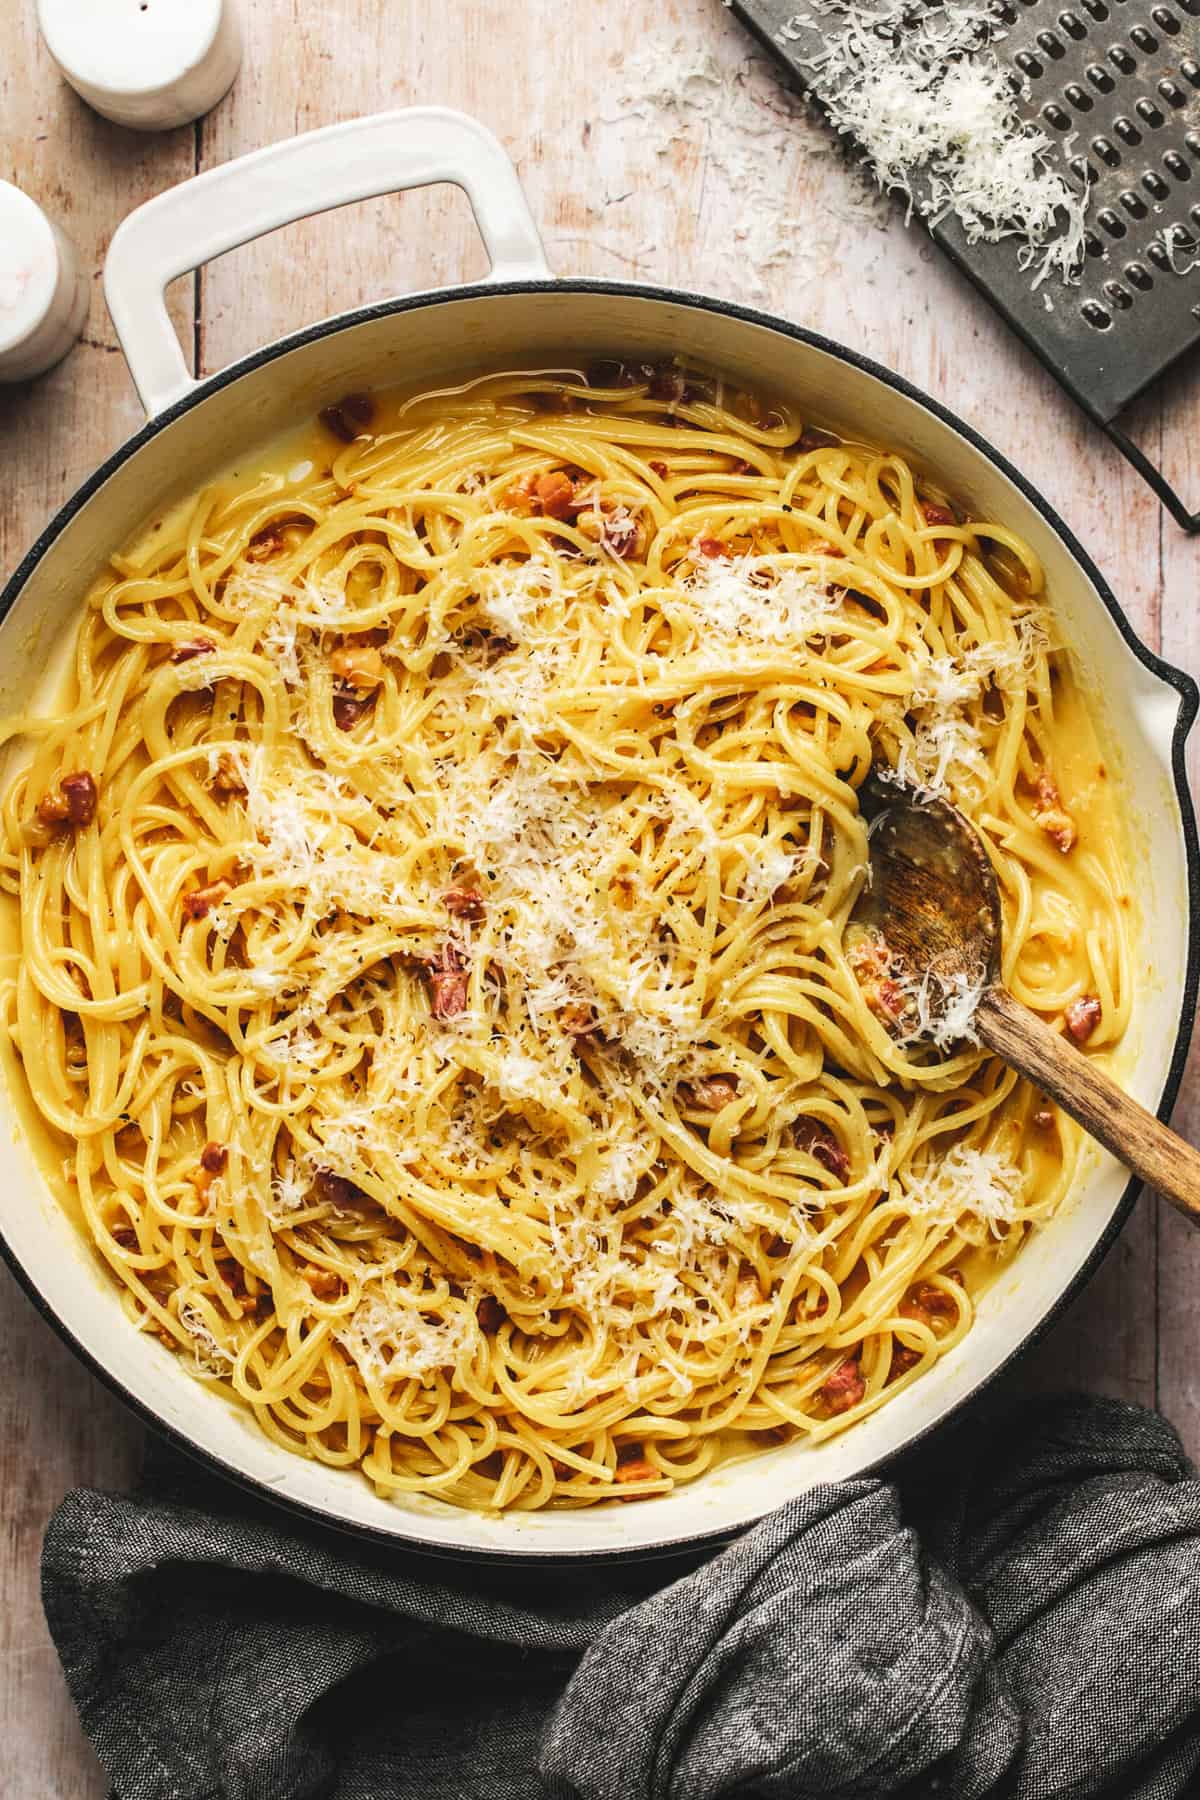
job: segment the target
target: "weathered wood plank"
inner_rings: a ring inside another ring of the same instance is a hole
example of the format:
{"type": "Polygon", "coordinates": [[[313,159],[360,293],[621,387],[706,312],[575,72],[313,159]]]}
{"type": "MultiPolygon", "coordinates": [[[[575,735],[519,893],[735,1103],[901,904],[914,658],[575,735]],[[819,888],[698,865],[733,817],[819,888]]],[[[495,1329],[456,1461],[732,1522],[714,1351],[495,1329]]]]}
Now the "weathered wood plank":
{"type": "MultiPolygon", "coordinates": [[[[151,139],[110,126],[85,107],[58,77],[38,38],[33,7],[11,6],[5,11],[6,53],[0,73],[0,107],[5,121],[0,174],[32,194],[67,231],[94,277],[92,302],[83,341],[54,373],[30,386],[0,387],[0,425],[5,445],[4,479],[0,484],[0,574],[6,579],[54,511],[99,462],[141,422],[140,410],[104,309],[99,272],[111,230],[134,205],[193,171],[196,134],[190,129],[151,139]]],[[[0,1494],[0,1592],[0,1718],[5,1734],[4,1792],[66,1800],[97,1800],[108,1790],[65,1688],[39,1603],[39,1556],[46,1519],[67,1489],[80,1483],[120,1487],[132,1480],[140,1453],[141,1430],[62,1346],[4,1271],[0,1275],[0,1494]]],[[[174,316],[189,347],[192,334],[191,287],[175,296],[174,316]]]]}
{"type": "MultiPolygon", "coordinates": [[[[1200,1382],[1196,1354],[1200,1315],[1200,1235],[1165,1208],[1160,1229],[1158,1335],[1158,1405],[1179,1429],[1192,1456],[1200,1456],[1200,1382]]],[[[1167,523],[1164,531],[1162,559],[1162,647],[1164,656],[1193,673],[1200,671],[1200,606],[1197,602],[1198,543],[1167,523]]],[[[1194,508],[1200,508],[1200,461],[1194,427],[1200,387],[1200,361],[1194,357],[1167,381],[1163,409],[1164,465],[1169,478],[1194,508]]],[[[1187,1075],[1174,1116],[1175,1126],[1193,1142],[1200,1142],[1200,1046],[1193,1046],[1187,1075]]],[[[1200,744],[1193,733],[1188,757],[1193,795],[1200,775],[1200,744]]]]}

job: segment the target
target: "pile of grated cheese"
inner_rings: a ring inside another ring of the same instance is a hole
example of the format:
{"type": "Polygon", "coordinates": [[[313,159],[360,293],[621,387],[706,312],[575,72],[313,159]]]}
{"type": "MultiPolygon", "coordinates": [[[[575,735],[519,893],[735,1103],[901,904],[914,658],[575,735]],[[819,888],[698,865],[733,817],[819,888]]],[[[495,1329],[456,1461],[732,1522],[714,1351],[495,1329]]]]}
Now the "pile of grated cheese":
{"type": "Polygon", "coordinates": [[[1041,129],[1019,116],[1011,73],[1003,68],[992,47],[1005,36],[1001,0],[935,0],[914,9],[904,0],[811,0],[812,11],[789,19],[776,36],[786,46],[815,29],[822,34],[824,49],[806,61],[813,89],[837,130],[855,139],[864,150],[881,188],[905,195],[910,207],[933,225],[953,215],[970,244],[1016,238],[1021,266],[1031,270],[1034,290],[1053,274],[1064,282],[1078,281],[1083,258],[1087,188],[1074,185],[1062,168],[1059,150],[1041,129]]]}

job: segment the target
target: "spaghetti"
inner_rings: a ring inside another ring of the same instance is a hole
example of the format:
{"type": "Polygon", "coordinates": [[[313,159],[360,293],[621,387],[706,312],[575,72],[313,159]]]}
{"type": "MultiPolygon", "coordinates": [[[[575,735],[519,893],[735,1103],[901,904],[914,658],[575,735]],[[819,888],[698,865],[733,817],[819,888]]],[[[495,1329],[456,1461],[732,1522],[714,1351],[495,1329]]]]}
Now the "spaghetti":
{"type": "Polygon", "coordinates": [[[965,520],[899,456],[840,441],[683,366],[614,365],[590,371],[493,375],[418,398],[348,396],[302,438],[156,522],[90,592],[66,702],[10,726],[33,744],[4,802],[2,882],[19,919],[20,961],[4,990],[8,1029],[84,1223],[134,1322],[247,1405],[274,1440],[331,1465],[360,1468],[379,1491],[505,1509],[652,1495],[697,1476],[731,1448],[829,1436],[914,1381],[967,1333],[980,1283],[1068,1188],[1079,1134],[966,1035],[932,1043],[913,1028],[922,996],[901,991],[845,929],[867,861],[857,791],[873,765],[955,798],[983,832],[1004,892],[1007,984],[1094,1047],[1114,1044],[1126,1024],[1130,978],[1121,860],[1097,816],[1105,772],[1027,546],[1001,525],[965,520]]]}

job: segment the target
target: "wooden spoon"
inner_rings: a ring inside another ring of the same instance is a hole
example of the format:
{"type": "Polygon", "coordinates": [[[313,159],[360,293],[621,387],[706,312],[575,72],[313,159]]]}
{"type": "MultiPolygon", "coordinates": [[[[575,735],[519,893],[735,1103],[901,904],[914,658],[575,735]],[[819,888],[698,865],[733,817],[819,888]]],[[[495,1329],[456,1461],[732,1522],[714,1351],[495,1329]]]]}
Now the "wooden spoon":
{"type": "Polygon", "coordinates": [[[937,999],[957,994],[956,1018],[963,993],[979,993],[969,1025],[979,1041],[1051,1097],[1128,1168],[1200,1225],[1200,1154],[1127,1094],[1087,1056],[1017,1000],[999,982],[1002,921],[997,879],[981,839],[963,815],[945,800],[870,778],[859,797],[869,821],[869,880],[853,910],[852,921],[883,938],[902,977],[920,982],[932,968],[937,978],[925,983],[930,1017],[922,1022],[926,1034],[938,1028],[937,999]]]}

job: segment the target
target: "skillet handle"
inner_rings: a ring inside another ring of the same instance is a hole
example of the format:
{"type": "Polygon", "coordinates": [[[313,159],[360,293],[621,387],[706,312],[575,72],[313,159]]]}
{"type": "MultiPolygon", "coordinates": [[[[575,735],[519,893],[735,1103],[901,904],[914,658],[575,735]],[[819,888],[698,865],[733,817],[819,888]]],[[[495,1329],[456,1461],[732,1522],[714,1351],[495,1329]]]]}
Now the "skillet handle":
{"type": "Polygon", "coordinates": [[[467,115],[438,106],[387,112],[319,129],[245,155],[175,186],[140,206],[116,230],[104,265],[105,296],[116,333],[147,415],[154,416],[195,388],[165,306],[164,291],[173,279],[276,227],[350,202],[433,183],[451,182],[466,192],[491,263],[489,281],[552,279],[539,236],[511,161],[491,131],[467,115]]]}

